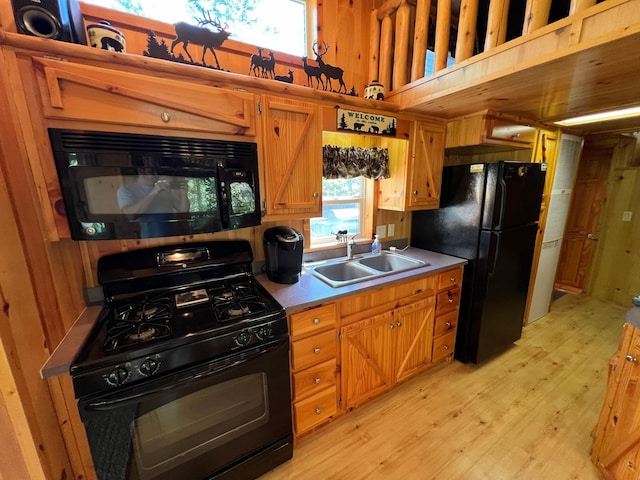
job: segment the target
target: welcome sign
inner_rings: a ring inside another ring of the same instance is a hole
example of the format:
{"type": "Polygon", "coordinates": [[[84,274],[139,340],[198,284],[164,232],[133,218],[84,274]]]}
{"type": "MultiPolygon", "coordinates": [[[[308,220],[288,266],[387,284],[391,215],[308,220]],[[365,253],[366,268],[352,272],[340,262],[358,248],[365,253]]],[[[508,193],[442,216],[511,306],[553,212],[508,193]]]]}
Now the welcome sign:
{"type": "Polygon", "coordinates": [[[373,113],[360,112],[338,108],[337,111],[337,130],[347,130],[364,133],[396,136],[397,118],[373,113]]]}

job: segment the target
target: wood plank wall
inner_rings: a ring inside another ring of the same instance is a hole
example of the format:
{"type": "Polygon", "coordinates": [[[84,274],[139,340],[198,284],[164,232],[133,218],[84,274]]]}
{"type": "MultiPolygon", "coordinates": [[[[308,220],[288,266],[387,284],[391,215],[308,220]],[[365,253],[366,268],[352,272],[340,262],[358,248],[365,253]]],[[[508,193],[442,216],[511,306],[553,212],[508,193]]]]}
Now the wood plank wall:
{"type": "Polygon", "coordinates": [[[601,232],[586,284],[586,292],[597,298],[609,301],[631,308],[631,297],[640,293],[640,219],[640,166],[634,163],[636,143],[635,137],[618,135],[596,136],[596,142],[607,145],[613,144],[612,165],[608,177],[606,200],[601,216],[601,232]],[[632,211],[631,222],[622,222],[623,211],[632,211]]]}

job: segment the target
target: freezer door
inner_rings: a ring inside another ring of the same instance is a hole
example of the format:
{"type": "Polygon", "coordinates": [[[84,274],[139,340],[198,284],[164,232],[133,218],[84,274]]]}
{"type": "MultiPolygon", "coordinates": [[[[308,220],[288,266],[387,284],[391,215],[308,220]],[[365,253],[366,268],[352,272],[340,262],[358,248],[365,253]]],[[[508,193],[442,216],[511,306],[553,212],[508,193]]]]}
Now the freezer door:
{"type": "Polygon", "coordinates": [[[423,211],[414,211],[412,221],[411,245],[417,247],[465,258],[472,259],[476,257],[478,240],[482,218],[482,205],[484,193],[485,171],[478,165],[447,166],[443,170],[440,205],[440,209],[423,211]]]}
{"type": "MultiPolygon", "coordinates": [[[[478,263],[474,284],[470,288],[474,291],[468,320],[469,324],[464,326],[461,319],[460,324],[467,331],[467,345],[460,345],[460,354],[462,360],[477,363],[505,350],[515,341],[520,338],[521,334],[537,230],[537,224],[498,231],[481,231],[479,258],[487,260],[478,263]]],[[[459,347],[456,344],[456,355],[459,347]]],[[[463,282],[463,291],[466,286],[463,282]]]]}
{"type": "Polygon", "coordinates": [[[493,163],[486,164],[487,174],[485,200],[482,223],[482,228],[488,230],[502,230],[513,226],[524,225],[538,221],[546,173],[546,164],[498,161],[493,163]]]}

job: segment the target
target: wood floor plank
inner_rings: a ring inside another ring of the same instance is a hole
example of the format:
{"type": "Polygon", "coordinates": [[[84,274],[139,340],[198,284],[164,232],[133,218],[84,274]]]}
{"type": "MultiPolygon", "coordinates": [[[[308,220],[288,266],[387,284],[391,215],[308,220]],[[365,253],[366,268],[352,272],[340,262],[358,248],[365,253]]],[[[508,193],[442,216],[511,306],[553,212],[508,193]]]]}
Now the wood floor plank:
{"type": "Polygon", "coordinates": [[[584,295],[568,294],[555,301],[549,314],[524,328],[522,339],[505,353],[479,366],[454,362],[430,370],[347,414],[299,441],[293,459],[263,476],[260,480],[316,480],[321,479],[348,480],[407,479],[461,480],[564,479],[597,480],[602,478],[590,461],[591,433],[597,422],[604,398],[609,360],[617,348],[624,322],[625,308],[584,295]]]}

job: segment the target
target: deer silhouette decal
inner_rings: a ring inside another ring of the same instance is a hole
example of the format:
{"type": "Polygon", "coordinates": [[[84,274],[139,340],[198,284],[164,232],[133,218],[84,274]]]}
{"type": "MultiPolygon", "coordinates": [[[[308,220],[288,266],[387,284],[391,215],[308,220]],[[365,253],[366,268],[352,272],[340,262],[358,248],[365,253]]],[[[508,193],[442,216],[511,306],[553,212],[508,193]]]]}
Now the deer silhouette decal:
{"type": "Polygon", "coordinates": [[[293,83],[293,72],[292,70],[288,70],[288,75],[275,75],[274,80],[289,83],[293,83]]]}
{"type": "Polygon", "coordinates": [[[203,46],[202,63],[206,67],[205,57],[207,50],[211,50],[215,60],[217,69],[221,68],[214,48],[220,47],[225,40],[232,34],[227,31],[228,23],[223,28],[217,19],[213,20],[208,12],[202,11],[203,18],[197,19],[198,27],[185,22],[179,22],[174,25],[176,37],[171,46],[171,54],[173,54],[175,48],[178,44],[182,44],[184,49],[192,63],[195,63],[187,48],[190,43],[203,46]],[[210,25],[216,28],[216,32],[203,27],[205,25],[210,25]]]}
{"type": "Polygon", "coordinates": [[[250,76],[252,74],[257,77],[259,73],[261,74],[263,67],[264,57],[263,59],[262,53],[264,49],[260,47],[256,47],[259,53],[250,55],[250,66],[248,75],[250,76]]]}
{"type": "Polygon", "coordinates": [[[319,66],[313,66],[308,64],[308,59],[305,55],[305,57],[301,57],[303,64],[303,69],[307,76],[307,86],[313,88],[313,78],[315,78],[317,82],[317,88],[322,84],[324,90],[324,83],[322,79],[322,74],[321,70],[319,66]]]}
{"type": "Polygon", "coordinates": [[[340,68],[331,65],[325,64],[322,58],[328,51],[329,46],[325,41],[323,42],[324,50],[321,54],[318,50],[318,45],[315,40],[313,46],[313,51],[316,56],[315,59],[319,66],[321,74],[325,76],[324,91],[328,87],[330,91],[333,91],[331,80],[334,79],[338,80],[340,85],[337,91],[338,93],[344,90],[344,93],[347,93],[347,89],[343,79],[344,70],[340,68]]]}

